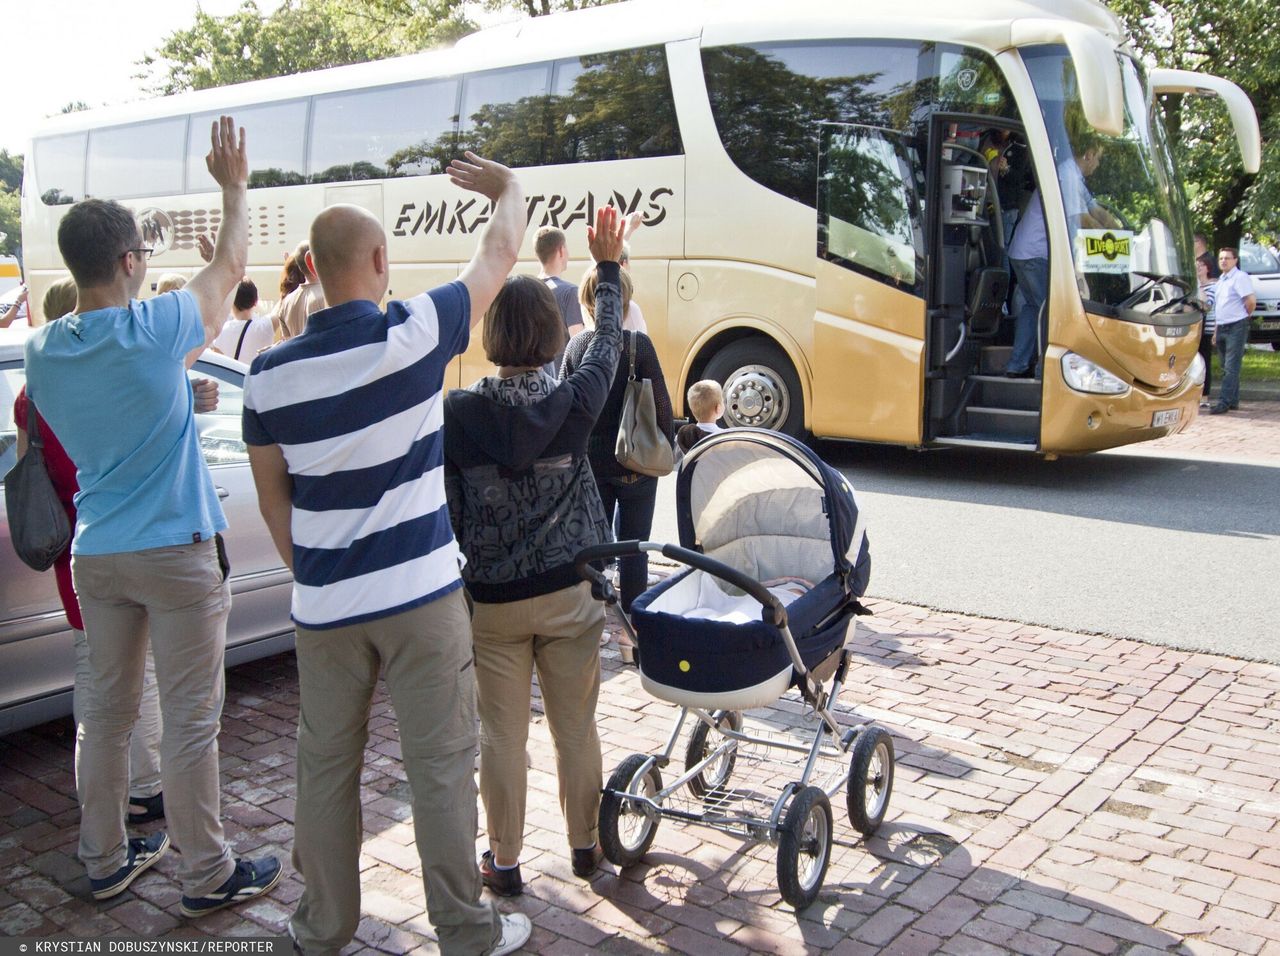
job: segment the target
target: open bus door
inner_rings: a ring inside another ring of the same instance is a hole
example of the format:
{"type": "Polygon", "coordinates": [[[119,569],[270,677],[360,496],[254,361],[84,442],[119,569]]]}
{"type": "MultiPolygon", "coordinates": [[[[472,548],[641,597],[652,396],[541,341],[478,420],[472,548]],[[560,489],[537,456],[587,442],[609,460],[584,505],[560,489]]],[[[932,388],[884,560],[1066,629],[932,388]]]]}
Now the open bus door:
{"type": "Polygon", "coordinates": [[[926,302],[921,192],[926,181],[917,150],[905,134],[875,127],[834,123],[821,125],[818,167],[817,249],[811,428],[817,434],[917,445],[923,440],[923,405],[926,302]]]}

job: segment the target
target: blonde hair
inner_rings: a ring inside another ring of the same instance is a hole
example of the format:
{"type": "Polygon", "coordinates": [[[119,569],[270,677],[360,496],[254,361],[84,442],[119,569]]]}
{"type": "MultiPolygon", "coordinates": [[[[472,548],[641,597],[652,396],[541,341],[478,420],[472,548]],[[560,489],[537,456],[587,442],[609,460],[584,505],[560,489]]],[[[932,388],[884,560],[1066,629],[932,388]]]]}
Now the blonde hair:
{"type": "MultiPolygon", "coordinates": [[[[593,264],[587,271],[579,285],[579,300],[593,324],[595,317],[595,304],[597,280],[597,269],[593,264]]],[[[627,271],[619,270],[622,296],[621,318],[626,316],[633,294],[633,286],[632,281],[627,271]]]]}
{"type": "Polygon", "coordinates": [[[66,277],[53,283],[47,290],[42,300],[42,310],[45,322],[50,322],[62,317],[74,311],[77,303],[78,294],[74,279],[66,277]]]}
{"type": "Polygon", "coordinates": [[[690,409],[697,421],[705,423],[714,421],[716,411],[723,405],[723,393],[721,385],[717,381],[708,379],[695,382],[688,389],[687,398],[690,409]]]}
{"type": "Polygon", "coordinates": [[[184,275],[176,273],[165,273],[160,276],[156,284],[156,294],[160,294],[181,289],[186,285],[187,279],[184,275]]]}

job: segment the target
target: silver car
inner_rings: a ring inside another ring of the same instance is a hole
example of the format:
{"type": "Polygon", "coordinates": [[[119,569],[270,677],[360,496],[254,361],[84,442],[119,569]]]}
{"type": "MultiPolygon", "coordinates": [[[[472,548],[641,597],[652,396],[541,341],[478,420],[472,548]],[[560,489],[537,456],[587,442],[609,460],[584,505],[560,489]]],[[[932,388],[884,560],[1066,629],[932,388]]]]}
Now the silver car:
{"type": "MultiPolygon", "coordinates": [[[[289,614],[293,578],[278,556],[260,514],[241,429],[243,382],[248,366],[207,351],[188,375],[219,380],[219,405],[215,412],[196,416],[201,446],[230,526],[224,534],[231,563],[232,609],[228,625],[226,659],[228,667],[284,651],[293,647],[294,633],[289,614]]],[[[74,669],[73,639],[58,597],[53,570],[38,574],[19,561],[9,540],[7,512],[0,506],[3,536],[0,546],[0,736],[71,713],[74,669]]],[[[25,379],[22,344],[6,336],[0,347],[0,475],[6,474],[16,460],[13,402],[25,379]]]]}

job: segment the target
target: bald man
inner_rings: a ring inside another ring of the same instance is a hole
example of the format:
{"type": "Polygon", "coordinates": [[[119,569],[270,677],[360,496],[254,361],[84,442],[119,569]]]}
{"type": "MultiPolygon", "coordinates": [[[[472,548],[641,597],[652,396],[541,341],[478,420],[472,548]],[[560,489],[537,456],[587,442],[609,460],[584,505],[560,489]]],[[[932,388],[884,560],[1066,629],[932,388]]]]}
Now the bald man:
{"type": "Polygon", "coordinates": [[[255,358],[244,391],[244,433],[262,512],[280,555],[294,573],[293,613],[300,687],[294,862],[306,885],[289,927],[304,953],[336,953],[350,942],[359,923],[360,779],[371,698],[381,671],[396,709],[430,917],[443,954],[506,954],[520,947],[531,932],[527,916],[499,914],[480,900],[481,882],[474,854],[477,814],[474,768],[476,710],[471,631],[445,495],[441,428],[443,375],[450,360],[465,350],[470,335],[516,262],[526,225],[524,194],[510,170],[469,153],[447,170],[453,183],[490,200],[490,219],[474,256],[458,280],[381,310],[390,272],[384,226],[361,207],[342,205],[325,209],[311,225],[309,258],[330,306],[307,317],[305,334],[283,342],[255,358]]]}

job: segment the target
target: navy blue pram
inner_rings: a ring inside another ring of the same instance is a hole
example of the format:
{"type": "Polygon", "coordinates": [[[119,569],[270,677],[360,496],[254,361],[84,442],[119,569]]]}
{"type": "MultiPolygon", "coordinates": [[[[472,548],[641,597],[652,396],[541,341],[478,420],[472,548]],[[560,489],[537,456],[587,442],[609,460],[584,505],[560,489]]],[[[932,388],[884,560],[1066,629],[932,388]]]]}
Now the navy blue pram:
{"type": "Polygon", "coordinates": [[[817,898],[829,860],[832,837],[830,796],[846,787],[850,819],[865,834],[873,833],[883,820],[892,786],[893,748],[889,734],[869,724],[841,725],[832,709],[845,679],[851,653],[848,643],[871,572],[867,537],[851,485],[805,445],[772,431],[744,428],[721,431],[701,440],[686,454],[677,477],[676,496],[680,546],[634,541],[591,547],[577,555],[578,572],[593,583],[596,596],[615,604],[616,596],[592,561],[650,550],[689,566],[643,593],[621,620],[635,642],[642,686],[649,694],[682,707],[662,755],[632,755],[621,763],[603,790],[599,839],[607,857],[619,867],[637,863],[652,842],[658,820],[665,816],[707,825],[779,845],[778,881],[784,899],[799,909],[817,898]],[[809,756],[801,773],[790,775],[777,800],[753,813],[746,808],[761,801],[759,791],[735,791],[728,786],[736,761],[770,749],[809,756]],[[768,728],[746,729],[742,711],[768,707],[795,687],[817,722],[811,742],[797,742],[768,728]],[[668,766],[687,717],[695,718],[686,749],[684,774],[664,788],[660,771],[668,766]],[[849,769],[819,786],[810,785],[820,758],[851,755],[849,769]],[[678,805],[684,787],[697,800],[689,809],[678,805]]]}

